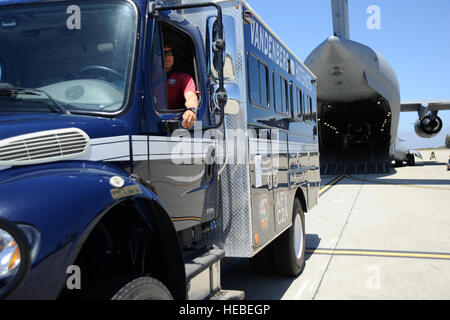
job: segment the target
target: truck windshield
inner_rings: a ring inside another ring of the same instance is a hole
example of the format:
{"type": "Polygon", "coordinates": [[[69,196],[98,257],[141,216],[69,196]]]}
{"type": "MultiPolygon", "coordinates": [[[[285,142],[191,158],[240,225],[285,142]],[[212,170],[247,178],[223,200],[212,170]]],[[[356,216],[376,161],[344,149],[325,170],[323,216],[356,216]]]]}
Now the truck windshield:
{"type": "MultiPolygon", "coordinates": [[[[58,104],[70,112],[104,113],[116,112],[124,107],[130,86],[137,27],[137,20],[134,7],[126,1],[110,1],[93,0],[89,1],[75,1],[5,6],[0,12],[0,64],[1,68],[0,79],[0,87],[8,87],[37,89],[48,94],[58,104]]],[[[32,96],[21,94],[0,104],[0,111],[10,111],[41,110],[29,105],[32,96]]]]}
{"type": "Polygon", "coordinates": [[[17,106],[15,99],[20,99],[19,103],[27,110],[34,107],[41,107],[45,106],[52,111],[56,110],[55,109],[61,113],[68,113],[66,109],[59,104],[53,99],[45,92],[41,90],[33,89],[4,87],[3,89],[0,85],[0,109],[7,111],[9,106],[13,105],[12,113],[14,112],[17,106]],[[14,103],[10,103],[12,99],[14,103]]]}

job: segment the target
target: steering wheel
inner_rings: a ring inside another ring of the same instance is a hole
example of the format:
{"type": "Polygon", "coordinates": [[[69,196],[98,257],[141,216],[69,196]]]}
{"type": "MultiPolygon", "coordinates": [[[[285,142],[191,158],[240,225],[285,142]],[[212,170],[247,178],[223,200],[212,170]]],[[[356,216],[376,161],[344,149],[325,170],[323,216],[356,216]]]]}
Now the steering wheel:
{"type": "Polygon", "coordinates": [[[122,74],[115,70],[104,66],[94,65],[90,66],[87,66],[82,68],[78,73],[78,75],[88,72],[93,71],[97,71],[106,72],[111,74],[117,77],[121,80],[124,80],[124,76],[122,74]]]}

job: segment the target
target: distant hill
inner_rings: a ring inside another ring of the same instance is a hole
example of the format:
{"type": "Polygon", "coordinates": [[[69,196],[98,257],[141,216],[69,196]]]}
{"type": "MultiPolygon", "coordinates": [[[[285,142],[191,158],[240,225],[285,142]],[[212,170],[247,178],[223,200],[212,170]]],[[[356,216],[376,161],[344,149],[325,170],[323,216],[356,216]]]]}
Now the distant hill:
{"type": "Polygon", "coordinates": [[[422,138],[416,135],[415,130],[409,131],[401,131],[397,134],[401,139],[406,140],[405,143],[408,148],[414,149],[435,148],[445,146],[445,137],[448,133],[450,136],[450,126],[448,126],[443,128],[439,134],[436,137],[427,139],[428,138],[422,138]]]}

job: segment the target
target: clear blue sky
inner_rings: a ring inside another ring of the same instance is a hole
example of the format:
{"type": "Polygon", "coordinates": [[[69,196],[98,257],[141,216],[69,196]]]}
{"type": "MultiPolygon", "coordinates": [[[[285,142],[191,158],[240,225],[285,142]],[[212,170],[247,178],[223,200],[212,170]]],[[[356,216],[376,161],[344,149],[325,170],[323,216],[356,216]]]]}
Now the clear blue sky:
{"type": "MultiPolygon", "coordinates": [[[[396,73],[400,84],[401,101],[425,99],[436,100],[450,100],[450,0],[349,0],[350,39],[365,44],[382,55],[389,61],[396,73]],[[370,15],[366,11],[370,5],[377,5],[381,11],[381,29],[368,30],[366,23],[370,15]]],[[[249,4],[300,59],[304,61],[311,51],[333,33],[331,15],[331,0],[246,0],[249,4]]],[[[399,135],[408,140],[409,147],[443,146],[445,134],[450,134],[450,111],[443,111],[438,114],[444,121],[444,129],[438,137],[431,139],[416,138],[412,124],[417,118],[417,113],[401,113],[399,135]]]]}

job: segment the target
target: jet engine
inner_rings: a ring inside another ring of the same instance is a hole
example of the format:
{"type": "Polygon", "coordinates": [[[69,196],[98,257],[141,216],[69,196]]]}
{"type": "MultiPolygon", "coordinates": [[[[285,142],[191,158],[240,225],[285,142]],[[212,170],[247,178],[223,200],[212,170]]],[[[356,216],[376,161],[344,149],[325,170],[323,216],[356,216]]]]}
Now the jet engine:
{"type": "Polygon", "coordinates": [[[431,138],[437,135],[441,130],[443,126],[443,123],[441,119],[436,115],[431,114],[427,114],[422,120],[418,119],[415,123],[414,126],[415,131],[417,135],[423,138],[431,138]]]}

